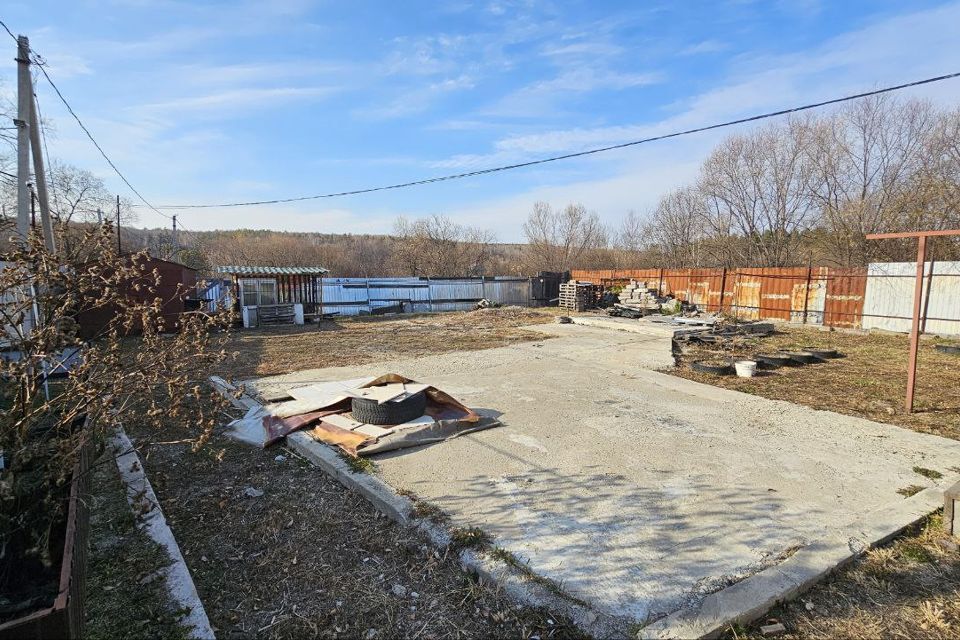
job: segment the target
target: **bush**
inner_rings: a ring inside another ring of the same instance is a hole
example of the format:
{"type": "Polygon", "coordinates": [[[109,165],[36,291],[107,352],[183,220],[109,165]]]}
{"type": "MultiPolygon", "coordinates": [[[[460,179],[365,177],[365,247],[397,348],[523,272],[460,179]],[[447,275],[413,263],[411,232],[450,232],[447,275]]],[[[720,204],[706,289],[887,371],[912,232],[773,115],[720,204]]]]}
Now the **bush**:
{"type": "Polygon", "coordinates": [[[160,275],[144,268],[145,253],[120,257],[114,248],[111,225],[103,225],[86,233],[68,255],[48,253],[37,234],[25,244],[14,243],[0,271],[0,319],[5,327],[5,356],[0,362],[0,447],[4,461],[0,482],[0,592],[9,603],[41,591],[43,579],[56,580],[61,554],[70,477],[82,446],[91,439],[97,445],[118,425],[134,422],[159,429],[170,419],[195,425],[198,445],[209,437],[222,399],[204,384],[207,370],[225,356],[222,347],[231,318],[226,310],[211,314],[196,312],[179,315],[176,326],[167,326],[162,313],[164,301],[154,295],[160,275]],[[109,312],[109,320],[91,341],[78,338],[76,318],[87,312],[109,312]],[[66,375],[57,379],[47,377],[71,352],[79,354],[66,375]]]}

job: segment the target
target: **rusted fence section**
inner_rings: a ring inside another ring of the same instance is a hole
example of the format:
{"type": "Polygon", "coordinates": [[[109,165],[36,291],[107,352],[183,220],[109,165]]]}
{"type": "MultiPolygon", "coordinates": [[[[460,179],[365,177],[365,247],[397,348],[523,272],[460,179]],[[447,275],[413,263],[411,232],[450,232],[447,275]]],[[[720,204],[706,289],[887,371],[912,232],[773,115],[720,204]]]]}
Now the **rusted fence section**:
{"type": "Polygon", "coordinates": [[[90,524],[89,512],[92,459],[95,453],[93,443],[88,440],[81,448],[71,484],[58,592],[52,606],[42,609],[0,625],[0,640],[16,639],[41,640],[52,638],[62,638],[71,639],[84,637],[84,592],[86,579],[90,524]]]}
{"type": "Polygon", "coordinates": [[[695,304],[710,312],[722,311],[744,319],[773,319],[830,326],[860,328],[862,323],[867,274],[867,269],[840,269],[824,267],[801,267],[795,268],[685,269],[591,270],[576,270],[571,273],[572,278],[610,285],[641,279],[664,293],[695,304]]]}

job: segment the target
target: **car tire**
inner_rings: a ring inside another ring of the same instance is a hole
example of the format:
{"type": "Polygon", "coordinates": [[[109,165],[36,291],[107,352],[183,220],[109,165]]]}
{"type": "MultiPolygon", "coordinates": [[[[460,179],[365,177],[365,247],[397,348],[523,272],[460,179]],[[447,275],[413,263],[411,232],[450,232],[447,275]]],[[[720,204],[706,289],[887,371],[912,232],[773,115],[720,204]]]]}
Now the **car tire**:
{"type": "Polygon", "coordinates": [[[820,358],[827,359],[832,359],[841,357],[841,354],[836,349],[815,347],[811,346],[803,346],[803,351],[812,353],[814,355],[820,358]]]}
{"type": "Polygon", "coordinates": [[[426,407],[426,396],[422,391],[398,401],[388,401],[381,404],[374,400],[362,398],[351,398],[351,409],[354,420],[373,425],[395,425],[404,423],[424,415],[426,407]]]}
{"type": "Polygon", "coordinates": [[[782,354],[758,354],[753,356],[753,360],[757,361],[760,368],[767,369],[773,369],[791,365],[792,363],[790,357],[782,354]]]}
{"type": "Polygon", "coordinates": [[[724,364],[720,364],[713,362],[698,360],[691,363],[691,369],[698,372],[716,375],[730,375],[733,371],[733,365],[729,363],[724,364]]]}

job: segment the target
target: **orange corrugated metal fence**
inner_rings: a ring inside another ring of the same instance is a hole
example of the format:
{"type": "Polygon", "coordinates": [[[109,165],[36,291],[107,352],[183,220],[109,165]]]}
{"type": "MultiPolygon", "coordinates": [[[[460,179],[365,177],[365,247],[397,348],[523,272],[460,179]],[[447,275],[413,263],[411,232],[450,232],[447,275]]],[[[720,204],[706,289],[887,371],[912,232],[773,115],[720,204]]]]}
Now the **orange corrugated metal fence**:
{"type": "Polygon", "coordinates": [[[775,319],[832,326],[860,328],[862,320],[867,271],[862,268],[793,267],[785,268],[573,270],[570,276],[578,280],[610,285],[636,280],[646,281],[650,287],[697,305],[710,312],[723,311],[745,319],[775,319]]]}

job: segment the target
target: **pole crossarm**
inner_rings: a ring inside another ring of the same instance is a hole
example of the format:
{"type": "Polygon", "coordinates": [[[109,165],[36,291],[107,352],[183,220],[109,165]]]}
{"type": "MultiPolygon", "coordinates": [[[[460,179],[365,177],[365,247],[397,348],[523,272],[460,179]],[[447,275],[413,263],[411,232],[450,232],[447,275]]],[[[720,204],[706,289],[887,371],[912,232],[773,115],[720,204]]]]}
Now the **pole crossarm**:
{"type": "Polygon", "coordinates": [[[880,233],[868,234],[865,236],[867,240],[892,239],[914,238],[925,237],[948,236],[960,236],[960,229],[955,230],[933,230],[927,231],[905,232],[880,233]]]}

